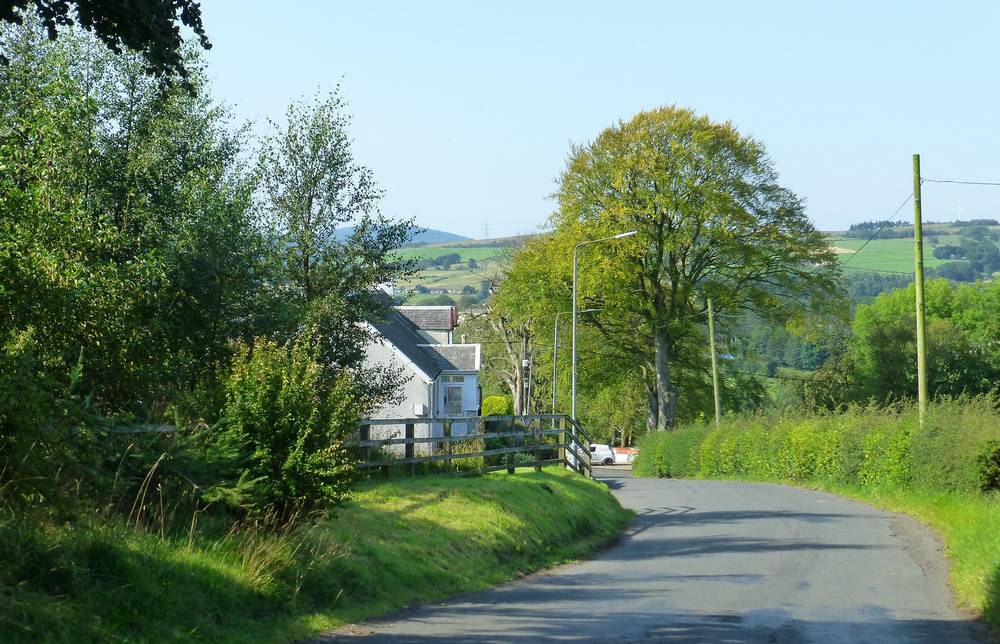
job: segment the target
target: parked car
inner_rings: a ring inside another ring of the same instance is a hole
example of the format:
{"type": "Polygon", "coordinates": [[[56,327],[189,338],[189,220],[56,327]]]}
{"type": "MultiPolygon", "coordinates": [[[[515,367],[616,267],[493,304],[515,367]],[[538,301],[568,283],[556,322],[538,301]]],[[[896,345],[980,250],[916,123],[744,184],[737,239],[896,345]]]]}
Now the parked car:
{"type": "Polygon", "coordinates": [[[610,446],[606,444],[590,444],[591,460],[591,464],[610,465],[615,464],[615,455],[610,446]]]}
{"type": "Polygon", "coordinates": [[[616,464],[632,464],[635,458],[638,454],[638,449],[634,448],[616,447],[611,449],[614,453],[616,464]]]}

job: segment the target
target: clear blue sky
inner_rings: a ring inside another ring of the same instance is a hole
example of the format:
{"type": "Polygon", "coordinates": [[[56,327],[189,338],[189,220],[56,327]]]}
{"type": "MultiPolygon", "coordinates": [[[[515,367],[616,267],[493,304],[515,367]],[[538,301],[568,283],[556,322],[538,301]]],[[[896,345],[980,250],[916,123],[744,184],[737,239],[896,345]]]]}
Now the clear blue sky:
{"type": "MultiPolygon", "coordinates": [[[[536,230],[555,207],[549,198],[571,143],[591,141],[600,130],[643,109],[675,103],[732,123],[765,143],[785,184],[806,199],[809,216],[823,229],[837,229],[860,220],[887,217],[911,190],[911,153],[921,153],[925,177],[1000,180],[1000,3],[988,2],[509,2],[448,2],[203,0],[204,23],[214,46],[207,58],[217,97],[232,106],[239,119],[282,119],[287,101],[341,83],[354,117],[352,130],[357,158],[372,169],[387,194],[381,209],[391,216],[416,216],[417,224],[481,238],[487,220],[491,237],[536,230]]],[[[1000,188],[924,184],[925,219],[937,220],[961,218],[1000,217],[1000,188]]],[[[899,217],[912,219],[910,206],[899,217]]]]}

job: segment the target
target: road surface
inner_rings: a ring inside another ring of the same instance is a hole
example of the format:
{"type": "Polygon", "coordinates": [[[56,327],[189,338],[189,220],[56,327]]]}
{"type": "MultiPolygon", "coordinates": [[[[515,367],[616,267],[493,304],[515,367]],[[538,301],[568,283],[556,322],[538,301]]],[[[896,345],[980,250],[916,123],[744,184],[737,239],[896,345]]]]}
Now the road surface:
{"type": "Polygon", "coordinates": [[[406,643],[539,641],[760,643],[853,642],[928,642],[955,643],[987,641],[984,629],[956,610],[947,583],[947,568],[933,535],[914,520],[831,495],[770,484],[632,478],[626,469],[598,468],[622,504],[638,514],[621,542],[586,562],[564,566],[488,591],[459,597],[445,603],[411,609],[377,621],[347,627],[316,641],[329,643],[345,641],[406,643]]]}

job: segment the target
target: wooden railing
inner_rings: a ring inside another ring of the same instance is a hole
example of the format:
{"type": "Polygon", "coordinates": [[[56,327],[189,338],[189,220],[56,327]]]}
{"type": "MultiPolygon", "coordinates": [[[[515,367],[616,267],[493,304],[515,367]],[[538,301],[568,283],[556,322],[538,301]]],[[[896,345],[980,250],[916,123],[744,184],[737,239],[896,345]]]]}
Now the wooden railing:
{"type": "Polygon", "coordinates": [[[410,474],[427,473],[473,474],[504,470],[513,475],[518,467],[532,467],[537,471],[548,464],[563,464],[587,477],[592,477],[590,454],[590,435],[575,421],[562,413],[506,416],[433,418],[368,419],[361,421],[356,439],[348,444],[360,457],[359,469],[374,471],[381,470],[386,476],[401,467],[410,474]],[[373,428],[400,427],[394,435],[373,437],[373,428]],[[529,462],[517,462],[518,454],[532,454],[529,462]],[[452,430],[457,426],[464,426],[468,431],[454,435],[452,430]],[[497,456],[504,462],[490,464],[490,457],[497,456]],[[418,437],[416,427],[428,427],[418,437]]]}

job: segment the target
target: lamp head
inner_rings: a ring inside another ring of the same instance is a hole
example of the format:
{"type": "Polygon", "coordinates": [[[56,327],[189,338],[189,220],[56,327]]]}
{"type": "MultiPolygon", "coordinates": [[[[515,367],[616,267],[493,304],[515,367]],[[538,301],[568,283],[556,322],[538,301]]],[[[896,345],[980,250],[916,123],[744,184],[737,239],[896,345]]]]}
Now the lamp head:
{"type": "Polygon", "coordinates": [[[614,239],[619,239],[636,235],[638,231],[636,230],[618,234],[613,236],[614,239]]]}

